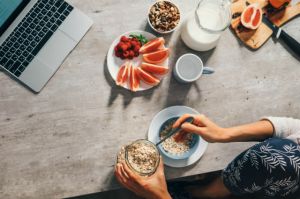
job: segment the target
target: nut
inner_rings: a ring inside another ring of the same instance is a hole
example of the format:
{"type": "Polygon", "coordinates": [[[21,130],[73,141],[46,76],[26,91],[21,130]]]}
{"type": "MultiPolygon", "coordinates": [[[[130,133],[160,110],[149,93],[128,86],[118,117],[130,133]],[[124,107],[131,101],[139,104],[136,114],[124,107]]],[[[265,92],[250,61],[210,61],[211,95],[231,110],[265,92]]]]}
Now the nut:
{"type": "Polygon", "coordinates": [[[153,28],[161,32],[164,32],[172,30],[179,24],[180,18],[180,13],[178,8],[172,3],[168,1],[159,1],[153,5],[150,10],[150,12],[148,16],[151,24],[152,24],[153,28]]]}

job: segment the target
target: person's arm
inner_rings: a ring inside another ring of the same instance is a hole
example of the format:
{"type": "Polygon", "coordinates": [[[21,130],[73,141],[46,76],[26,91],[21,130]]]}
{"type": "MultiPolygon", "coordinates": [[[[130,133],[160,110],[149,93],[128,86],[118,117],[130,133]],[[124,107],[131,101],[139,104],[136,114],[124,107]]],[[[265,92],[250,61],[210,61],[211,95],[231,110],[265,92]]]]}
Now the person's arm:
{"type": "Polygon", "coordinates": [[[161,157],[160,159],[160,163],[158,167],[156,172],[152,175],[148,177],[146,176],[140,176],[132,171],[130,169],[126,164],[127,163],[118,163],[115,168],[115,175],[117,179],[122,185],[136,194],[141,197],[148,199],[172,199],[167,189],[166,178],[165,180],[163,161],[161,157]]]}
{"type": "Polygon", "coordinates": [[[271,122],[273,124],[274,128],[274,137],[285,138],[289,139],[295,142],[300,145],[300,120],[298,119],[289,118],[285,117],[266,117],[262,119],[265,120],[267,120],[271,122]]]}
{"type": "Polygon", "coordinates": [[[191,115],[186,114],[181,117],[177,120],[173,126],[175,128],[180,125],[184,131],[192,133],[196,133],[203,137],[206,141],[211,142],[229,142],[250,141],[259,141],[273,136],[274,128],[272,124],[269,120],[262,120],[254,123],[238,126],[227,128],[223,128],[219,126],[203,115],[191,115]],[[191,116],[195,117],[194,118],[193,124],[187,123],[181,124],[185,119],[191,116]]]}

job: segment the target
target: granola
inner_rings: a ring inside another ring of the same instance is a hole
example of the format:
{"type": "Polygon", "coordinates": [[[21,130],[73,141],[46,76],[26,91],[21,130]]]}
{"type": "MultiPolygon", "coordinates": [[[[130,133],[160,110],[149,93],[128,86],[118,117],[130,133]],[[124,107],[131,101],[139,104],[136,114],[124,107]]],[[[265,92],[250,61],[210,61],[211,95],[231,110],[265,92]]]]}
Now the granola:
{"type": "Polygon", "coordinates": [[[179,24],[180,18],[180,13],[178,8],[172,3],[168,1],[160,1],[156,3],[150,8],[149,18],[151,25],[157,30],[161,32],[164,32],[172,30],[179,24]]]}

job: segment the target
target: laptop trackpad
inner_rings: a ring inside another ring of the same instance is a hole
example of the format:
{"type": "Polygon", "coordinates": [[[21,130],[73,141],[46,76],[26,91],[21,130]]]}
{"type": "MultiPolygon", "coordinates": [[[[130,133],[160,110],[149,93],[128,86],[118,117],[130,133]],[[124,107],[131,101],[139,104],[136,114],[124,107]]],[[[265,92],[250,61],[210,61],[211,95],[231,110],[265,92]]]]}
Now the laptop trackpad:
{"type": "Polygon", "coordinates": [[[76,45],[78,43],[76,42],[67,36],[62,32],[58,30],[57,30],[47,42],[45,45],[37,55],[37,58],[51,69],[55,70],[62,64],[64,60],[76,45]]]}

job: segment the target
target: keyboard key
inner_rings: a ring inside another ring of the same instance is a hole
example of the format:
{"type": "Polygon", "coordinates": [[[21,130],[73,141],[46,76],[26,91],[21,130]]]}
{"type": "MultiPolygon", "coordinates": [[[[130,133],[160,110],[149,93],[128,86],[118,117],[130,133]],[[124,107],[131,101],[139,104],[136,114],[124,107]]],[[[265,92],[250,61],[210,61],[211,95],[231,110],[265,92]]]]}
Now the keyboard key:
{"type": "Polygon", "coordinates": [[[41,20],[44,16],[42,13],[39,13],[37,18],[41,20]]]}
{"type": "Polygon", "coordinates": [[[37,26],[36,25],[35,23],[31,23],[29,27],[32,29],[33,29],[37,26]]]}
{"type": "Polygon", "coordinates": [[[22,43],[26,46],[27,46],[31,43],[27,40],[26,40],[22,43]]]}
{"type": "Polygon", "coordinates": [[[43,9],[44,8],[44,4],[41,4],[41,2],[38,6],[38,8],[43,9]]]}
{"type": "Polygon", "coordinates": [[[28,41],[33,41],[34,37],[31,35],[30,34],[27,38],[28,41]]]}
{"type": "Polygon", "coordinates": [[[10,47],[14,46],[13,45],[13,42],[9,41],[5,46],[10,47]]]}
{"type": "Polygon", "coordinates": [[[26,50],[24,50],[22,54],[23,57],[24,55],[25,59],[29,54],[30,53],[26,50]]]}
{"type": "Polygon", "coordinates": [[[12,47],[8,50],[13,54],[14,54],[16,50],[14,47],[12,47]]]}
{"type": "Polygon", "coordinates": [[[20,44],[21,43],[16,42],[16,44],[15,42],[13,46],[16,48],[19,48],[20,44]]]}
{"type": "Polygon", "coordinates": [[[25,31],[25,28],[22,26],[21,25],[18,29],[19,32],[21,33],[25,31]]]}
{"type": "Polygon", "coordinates": [[[29,32],[27,30],[29,30],[29,29],[26,30],[26,33],[24,33],[21,35],[21,39],[22,38],[25,40],[28,36],[28,35],[31,31],[28,33],[27,32],[29,32]]]}
{"type": "Polygon", "coordinates": [[[69,5],[65,2],[63,2],[63,3],[59,8],[57,12],[62,13],[68,6],[69,5]]]}
{"type": "Polygon", "coordinates": [[[49,11],[48,11],[47,15],[49,18],[52,17],[53,13],[51,10],[49,11]]]}
{"type": "Polygon", "coordinates": [[[11,52],[7,52],[5,55],[5,57],[9,58],[8,59],[12,57],[12,53],[11,52]]]}
{"type": "Polygon", "coordinates": [[[51,9],[51,10],[53,13],[52,14],[56,12],[57,9],[54,5],[51,9]]]}
{"type": "Polygon", "coordinates": [[[48,11],[45,9],[44,9],[40,12],[45,16],[46,15],[48,11]]]}
{"type": "MultiPolygon", "coordinates": [[[[29,64],[29,62],[28,61],[24,61],[22,64],[23,67],[27,67],[29,64]]],[[[20,71],[23,72],[22,67],[20,71]]]]}
{"type": "Polygon", "coordinates": [[[25,57],[24,56],[20,56],[18,59],[18,61],[23,62],[25,61],[25,57]]]}
{"type": "Polygon", "coordinates": [[[39,33],[35,30],[33,30],[31,33],[31,35],[35,36],[39,33]]]}
{"type": "Polygon", "coordinates": [[[52,31],[55,32],[57,30],[58,26],[59,25],[54,24],[51,28],[52,31]]]}
{"type": "Polygon", "coordinates": [[[29,63],[33,60],[34,56],[30,54],[31,55],[27,56],[26,60],[28,61],[26,62],[30,62],[29,63]]]}
{"type": "Polygon", "coordinates": [[[18,57],[19,56],[22,54],[22,51],[18,49],[18,51],[17,49],[15,53],[18,57]]]}
{"type": "Polygon", "coordinates": [[[54,16],[56,19],[59,18],[60,14],[59,13],[55,13],[54,16]]]}
{"type": "Polygon", "coordinates": [[[68,4],[67,10],[70,12],[73,10],[73,6],[69,5],[68,4]]]}
{"type": "Polygon", "coordinates": [[[17,39],[14,35],[10,40],[10,41],[15,42],[17,41],[17,39]]]}
{"type": "Polygon", "coordinates": [[[26,20],[26,22],[30,23],[28,24],[32,23],[33,19],[34,18],[28,17],[26,20]]]}
{"type": "Polygon", "coordinates": [[[21,36],[17,41],[17,42],[22,43],[24,42],[24,40],[21,36]]]}
{"type": "Polygon", "coordinates": [[[56,19],[53,15],[53,17],[51,17],[49,21],[53,24],[56,22],[57,18],[56,19]]]}
{"type": "Polygon", "coordinates": [[[30,25],[29,24],[27,20],[21,25],[25,28],[26,28],[30,25]]]}
{"type": "Polygon", "coordinates": [[[51,9],[51,5],[47,4],[45,5],[45,9],[50,10],[51,9]]]}
{"type": "Polygon", "coordinates": [[[18,68],[21,64],[19,61],[16,61],[9,70],[10,72],[15,73],[18,68]]]}
{"type": "Polygon", "coordinates": [[[49,28],[48,29],[45,25],[45,28],[44,26],[42,30],[44,33],[48,32],[49,28]]]}
{"type": "Polygon", "coordinates": [[[0,57],[3,57],[5,55],[4,51],[1,50],[0,53],[0,57]]]}
{"type": "Polygon", "coordinates": [[[14,54],[11,59],[11,60],[15,60],[13,61],[17,60],[18,56],[14,54]]]}
{"type": "Polygon", "coordinates": [[[12,66],[14,62],[13,60],[9,60],[4,66],[8,71],[12,66]]]}
{"type": "Polygon", "coordinates": [[[33,48],[37,45],[37,42],[36,41],[32,41],[30,44],[33,48]]]}
{"type": "Polygon", "coordinates": [[[21,45],[19,49],[22,51],[23,51],[27,48],[26,47],[23,43],[23,45],[21,45]]]}
{"type": "Polygon", "coordinates": [[[50,22],[49,21],[46,25],[46,26],[49,30],[52,26],[52,23],[50,22]]]}
{"type": "Polygon", "coordinates": [[[26,51],[30,52],[34,49],[33,48],[32,46],[28,46],[26,50],[26,51]]]}
{"type": "Polygon", "coordinates": [[[66,17],[63,15],[61,15],[59,19],[62,21],[64,21],[66,17]]]}
{"type": "Polygon", "coordinates": [[[9,48],[8,46],[4,46],[3,49],[4,52],[6,52],[10,49],[9,48]]]}
{"type": "Polygon", "coordinates": [[[21,74],[22,73],[18,70],[13,74],[17,77],[19,77],[21,74]]]}
{"type": "Polygon", "coordinates": [[[37,54],[44,45],[52,35],[53,33],[51,31],[47,32],[47,33],[41,41],[35,48],[32,52],[32,53],[34,56],[37,55],[37,54]]]}
{"type": "Polygon", "coordinates": [[[46,22],[51,18],[47,16],[44,16],[43,20],[46,22]]]}
{"type": "Polygon", "coordinates": [[[41,38],[42,37],[35,37],[35,39],[34,39],[37,43],[40,42],[41,38]]]}
{"type": "Polygon", "coordinates": [[[41,20],[39,24],[41,27],[44,27],[46,23],[44,20],[41,20]]]}
{"type": "Polygon", "coordinates": [[[5,65],[8,60],[6,57],[2,57],[2,59],[0,61],[0,65],[5,66],[5,65]]]}
{"type": "Polygon", "coordinates": [[[41,31],[42,27],[43,26],[38,25],[36,28],[36,31],[39,31],[37,32],[41,31]]]}
{"type": "MultiPolygon", "coordinates": [[[[23,61],[22,65],[18,68],[18,71],[23,72],[25,69],[27,65],[25,66],[23,61]]],[[[28,62],[27,61],[27,63],[28,63],[28,62]]]]}
{"type": "Polygon", "coordinates": [[[41,31],[38,33],[38,36],[42,38],[43,36],[44,38],[45,33],[41,31]]]}
{"type": "Polygon", "coordinates": [[[55,4],[54,6],[58,8],[60,7],[63,2],[64,1],[58,0],[55,4]]]}

